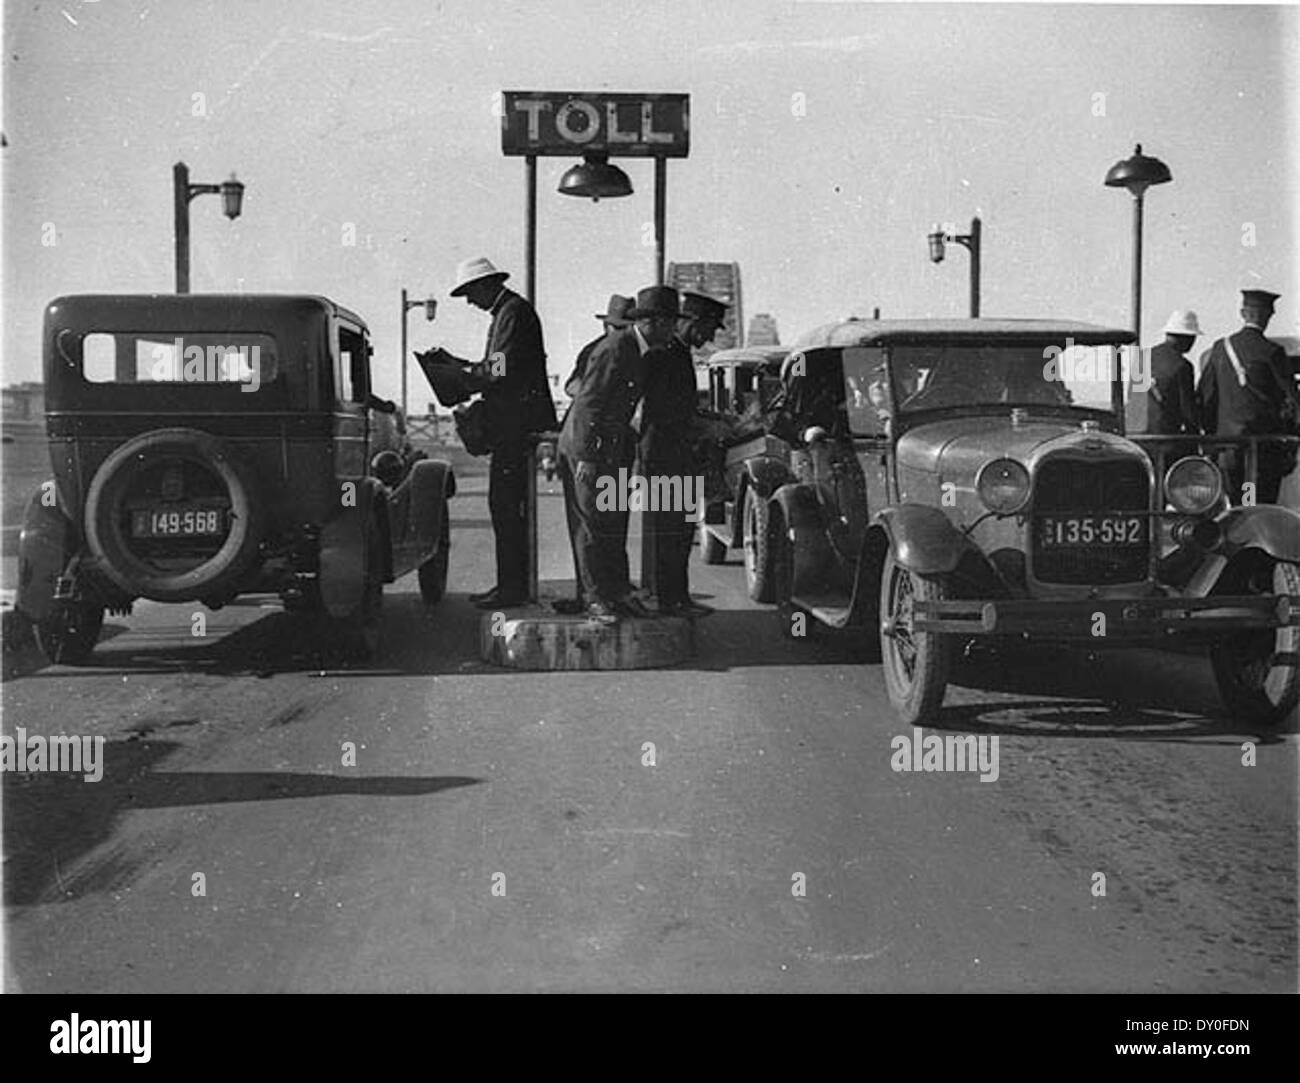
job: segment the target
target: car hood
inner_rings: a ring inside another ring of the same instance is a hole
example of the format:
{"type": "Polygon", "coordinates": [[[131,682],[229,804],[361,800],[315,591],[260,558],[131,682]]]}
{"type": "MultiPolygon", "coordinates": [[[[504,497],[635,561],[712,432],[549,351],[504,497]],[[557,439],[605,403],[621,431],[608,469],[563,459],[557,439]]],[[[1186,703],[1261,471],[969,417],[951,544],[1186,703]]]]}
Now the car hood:
{"type": "Polygon", "coordinates": [[[900,466],[923,472],[942,474],[946,479],[972,478],[983,464],[991,459],[1005,457],[1016,459],[1032,471],[1033,464],[1047,452],[1077,447],[1081,452],[1142,455],[1142,449],[1119,435],[1098,431],[1084,431],[1078,423],[1064,419],[1032,419],[1013,424],[1008,417],[973,417],[968,415],[920,425],[907,431],[897,442],[897,460],[900,466]]]}

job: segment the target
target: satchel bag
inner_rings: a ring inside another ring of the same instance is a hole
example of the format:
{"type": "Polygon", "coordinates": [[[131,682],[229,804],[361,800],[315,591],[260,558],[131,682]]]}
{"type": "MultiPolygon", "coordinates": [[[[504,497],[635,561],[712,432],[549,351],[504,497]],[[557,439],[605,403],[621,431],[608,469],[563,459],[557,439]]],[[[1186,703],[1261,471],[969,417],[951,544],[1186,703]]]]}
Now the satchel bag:
{"type": "Polygon", "coordinates": [[[457,432],[466,451],[471,455],[482,456],[490,454],[494,447],[494,440],[487,421],[487,406],[481,398],[464,407],[459,407],[452,412],[457,432]]]}

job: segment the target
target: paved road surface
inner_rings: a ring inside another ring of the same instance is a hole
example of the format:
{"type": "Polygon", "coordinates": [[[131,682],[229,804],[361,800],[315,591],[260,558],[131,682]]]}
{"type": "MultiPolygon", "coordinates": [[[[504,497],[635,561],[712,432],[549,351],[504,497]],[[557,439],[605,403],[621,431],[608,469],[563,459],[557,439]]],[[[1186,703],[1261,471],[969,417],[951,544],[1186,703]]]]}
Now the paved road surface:
{"type": "MultiPolygon", "coordinates": [[[[1296,986],[1296,735],[1259,742],[1255,768],[1241,765],[1246,732],[1221,716],[1204,661],[1146,653],[1094,662],[1056,656],[972,661],[949,696],[943,732],[998,736],[999,774],[893,772],[891,740],[903,732],[888,710],[880,674],[849,642],[782,640],[772,611],[744,600],[740,567],[692,568],[695,593],[720,611],[698,625],[698,661],[673,672],[530,674],[491,670],[477,659],[477,614],[463,596],[489,583],[492,538],[480,481],[456,498],[450,597],[426,612],[409,576],[387,590],[384,664],[356,669],[294,640],[274,600],[251,599],[208,616],[207,637],[191,635],[193,607],[140,604],[130,619],[112,619],[91,665],[69,669],[11,657],[4,693],[4,732],[103,734],[107,769],[98,784],[52,773],[4,776],[6,983],[26,991],[643,990],[1294,990],[1296,986]],[[343,765],[345,742],[356,744],[356,767],[343,765]]],[[[564,577],[568,561],[559,495],[542,495],[543,579],[564,577]]]]}

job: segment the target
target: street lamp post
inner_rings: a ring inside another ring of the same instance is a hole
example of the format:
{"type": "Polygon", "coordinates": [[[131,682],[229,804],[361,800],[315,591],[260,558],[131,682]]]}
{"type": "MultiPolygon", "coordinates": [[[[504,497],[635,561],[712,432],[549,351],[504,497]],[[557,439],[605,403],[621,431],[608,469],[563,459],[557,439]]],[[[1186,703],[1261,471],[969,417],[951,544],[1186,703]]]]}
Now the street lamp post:
{"type": "Polygon", "coordinates": [[[223,213],[232,221],[241,214],[244,185],[235,178],[233,173],[228,180],[219,184],[190,183],[187,164],[178,161],[173,168],[176,294],[188,294],[190,290],[190,274],[189,203],[199,194],[220,194],[223,202],[223,213]]]}
{"type": "Polygon", "coordinates": [[[1125,187],[1134,197],[1134,212],[1133,223],[1134,239],[1132,273],[1132,324],[1140,348],[1143,223],[1143,203],[1145,190],[1151,186],[1170,182],[1172,178],[1169,168],[1158,159],[1143,155],[1141,145],[1137,144],[1133,157],[1116,163],[1107,173],[1104,182],[1106,187],[1125,187]]]}
{"type": "Polygon", "coordinates": [[[409,299],[407,290],[403,288],[401,292],[401,406],[404,418],[409,417],[408,410],[408,349],[407,316],[410,309],[424,306],[427,321],[435,320],[437,303],[436,298],[409,299]]]}
{"type": "Polygon", "coordinates": [[[977,215],[971,219],[970,233],[964,235],[947,232],[936,225],[928,237],[930,258],[933,263],[943,262],[945,251],[945,243],[956,243],[968,249],[970,256],[970,314],[972,318],[978,318],[980,314],[981,264],[981,245],[982,221],[977,215]]]}

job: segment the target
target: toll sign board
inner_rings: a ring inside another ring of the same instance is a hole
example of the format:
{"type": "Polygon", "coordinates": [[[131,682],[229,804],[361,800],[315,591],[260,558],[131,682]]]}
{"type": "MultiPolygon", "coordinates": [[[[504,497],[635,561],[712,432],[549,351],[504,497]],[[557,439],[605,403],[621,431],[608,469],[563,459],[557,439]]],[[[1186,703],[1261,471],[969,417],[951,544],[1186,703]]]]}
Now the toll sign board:
{"type": "Polygon", "coordinates": [[[689,152],[689,94],[676,94],[589,92],[539,92],[503,91],[501,102],[502,144],[504,155],[576,157],[593,150],[614,157],[687,157],[689,152]]]}

